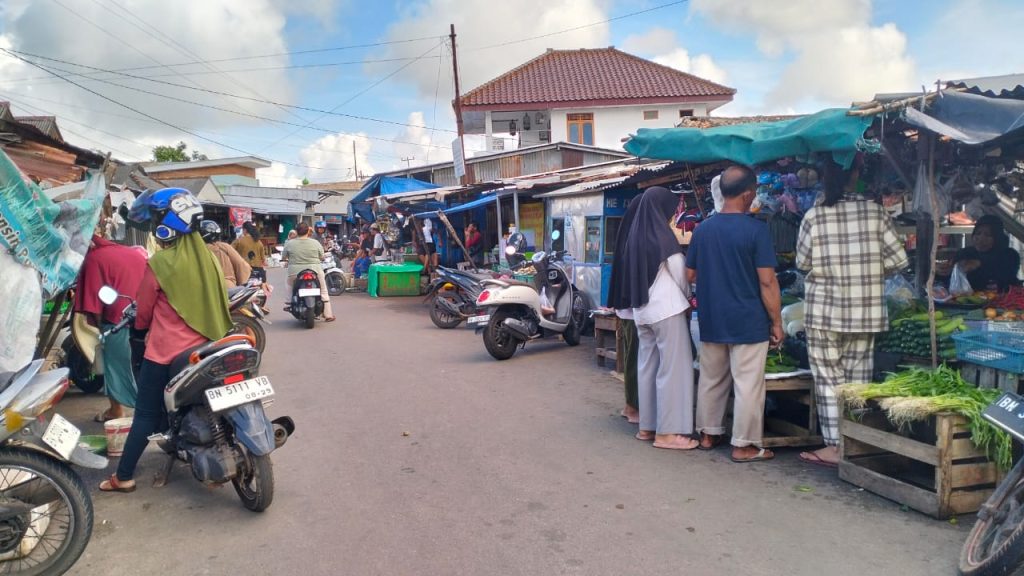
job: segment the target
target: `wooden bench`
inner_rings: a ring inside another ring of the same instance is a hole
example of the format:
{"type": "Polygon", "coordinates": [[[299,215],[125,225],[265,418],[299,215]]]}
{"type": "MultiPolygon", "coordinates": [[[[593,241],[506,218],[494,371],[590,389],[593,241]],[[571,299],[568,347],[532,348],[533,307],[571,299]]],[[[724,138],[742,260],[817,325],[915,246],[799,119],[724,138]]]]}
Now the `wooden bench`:
{"type": "Polygon", "coordinates": [[[614,315],[594,315],[595,354],[598,367],[604,367],[606,360],[612,360],[615,364],[615,371],[623,374],[625,356],[623,339],[620,330],[620,319],[614,315]]]}

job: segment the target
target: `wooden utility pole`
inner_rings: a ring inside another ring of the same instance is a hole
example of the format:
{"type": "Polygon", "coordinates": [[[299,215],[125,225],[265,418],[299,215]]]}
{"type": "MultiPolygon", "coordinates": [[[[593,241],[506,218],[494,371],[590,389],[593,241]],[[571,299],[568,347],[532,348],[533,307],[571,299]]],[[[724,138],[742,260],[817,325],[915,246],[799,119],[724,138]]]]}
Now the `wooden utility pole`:
{"type": "Polygon", "coordinates": [[[356,148],[356,143],[354,138],[352,144],[353,150],[353,154],[354,166],[353,171],[355,182],[360,180],[358,168],[358,162],[356,148]]]}
{"type": "Polygon", "coordinates": [[[474,181],[471,168],[466,160],[467,156],[466,153],[464,137],[464,126],[461,107],[461,96],[459,78],[457,57],[456,36],[454,24],[450,24],[450,37],[452,56],[454,87],[454,96],[453,105],[457,126],[457,135],[462,152],[463,162],[465,166],[465,173],[460,179],[460,184],[465,185],[472,183],[474,181]]]}

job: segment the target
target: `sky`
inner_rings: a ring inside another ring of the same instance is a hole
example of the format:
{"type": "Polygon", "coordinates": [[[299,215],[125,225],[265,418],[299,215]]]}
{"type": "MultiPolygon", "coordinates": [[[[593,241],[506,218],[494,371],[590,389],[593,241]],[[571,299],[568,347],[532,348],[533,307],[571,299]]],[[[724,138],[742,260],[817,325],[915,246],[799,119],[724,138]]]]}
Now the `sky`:
{"type": "MultiPolygon", "coordinates": [[[[738,89],[734,101],[714,113],[723,116],[809,112],[868,99],[878,92],[917,91],[943,80],[1024,72],[1024,54],[1013,41],[1024,25],[1024,3],[1014,0],[577,0],[418,0],[362,2],[337,0],[1,0],[0,5],[0,100],[10,101],[17,115],[56,115],[66,141],[129,161],[150,160],[153,146],[181,142],[212,158],[255,154],[274,163],[257,175],[263,185],[294,187],[305,178],[313,182],[342,181],[380,171],[450,160],[455,127],[449,24],[456,24],[460,84],[464,93],[550,49],[613,47],[738,89]]],[[[483,147],[479,137],[466,141],[470,153],[483,147]]]]}

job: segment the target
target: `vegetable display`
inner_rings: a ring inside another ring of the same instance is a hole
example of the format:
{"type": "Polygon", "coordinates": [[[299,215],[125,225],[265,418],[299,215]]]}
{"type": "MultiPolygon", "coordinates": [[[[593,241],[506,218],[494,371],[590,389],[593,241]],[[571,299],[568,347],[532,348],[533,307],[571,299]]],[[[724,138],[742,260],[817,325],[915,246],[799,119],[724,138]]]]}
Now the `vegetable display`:
{"type": "Polygon", "coordinates": [[[777,352],[769,352],[767,357],[765,369],[766,373],[771,374],[786,373],[793,372],[799,369],[799,361],[785,353],[781,348],[777,352]]]}
{"type": "Polygon", "coordinates": [[[1003,393],[997,389],[979,389],[963,380],[956,370],[943,365],[934,370],[915,368],[900,373],[890,374],[882,383],[854,384],[839,387],[839,395],[849,407],[863,407],[868,400],[876,400],[893,424],[902,427],[936,413],[949,412],[960,414],[968,420],[972,442],[989,456],[1003,470],[1009,469],[1012,464],[1012,440],[1008,434],[997,428],[982,417],[983,410],[1003,393]]]}
{"type": "MultiPolygon", "coordinates": [[[[876,344],[883,351],[922,357],[931,355],[930,325],[927,313],[922,312],[909,315],[893,320],[889,331],[882,334],[876,344]]],[[[936,321],[936,335],[940,359],[951,360],[956,359],[956,347],[951,335],[967,329],[962,316],[947,316],[941,311],[937,311],[935,315],[936,321]]]]}

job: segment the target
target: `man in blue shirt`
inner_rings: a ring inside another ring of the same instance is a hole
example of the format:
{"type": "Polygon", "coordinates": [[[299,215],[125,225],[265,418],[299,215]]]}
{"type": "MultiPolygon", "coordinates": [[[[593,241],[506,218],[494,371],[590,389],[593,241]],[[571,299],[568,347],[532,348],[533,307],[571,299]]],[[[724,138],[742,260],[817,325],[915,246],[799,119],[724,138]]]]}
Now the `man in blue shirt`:
{"type": "Polygon", "coordinates": [[[771,459],[775,454],[759,446],[762,442],[765,392],[765,363],[769,344],[778,345],[783,339],[780,293],[774,270],[776,263],[774,249],[767,225],[749,216],[748,212],[756,194],[757,183],[754,171],[744,166],[732,166],[723,172],[720,183],[724,204],[722,211],[698,226],[694,232],[687,256],[688,281],[697,285],[701,347],[696,426],[701,435],[701,448],[710,450],[722,442],[725,432],[723,424],[730,390],[735,394],[732,439],[732,461],[747,462],[771,459]]]}

